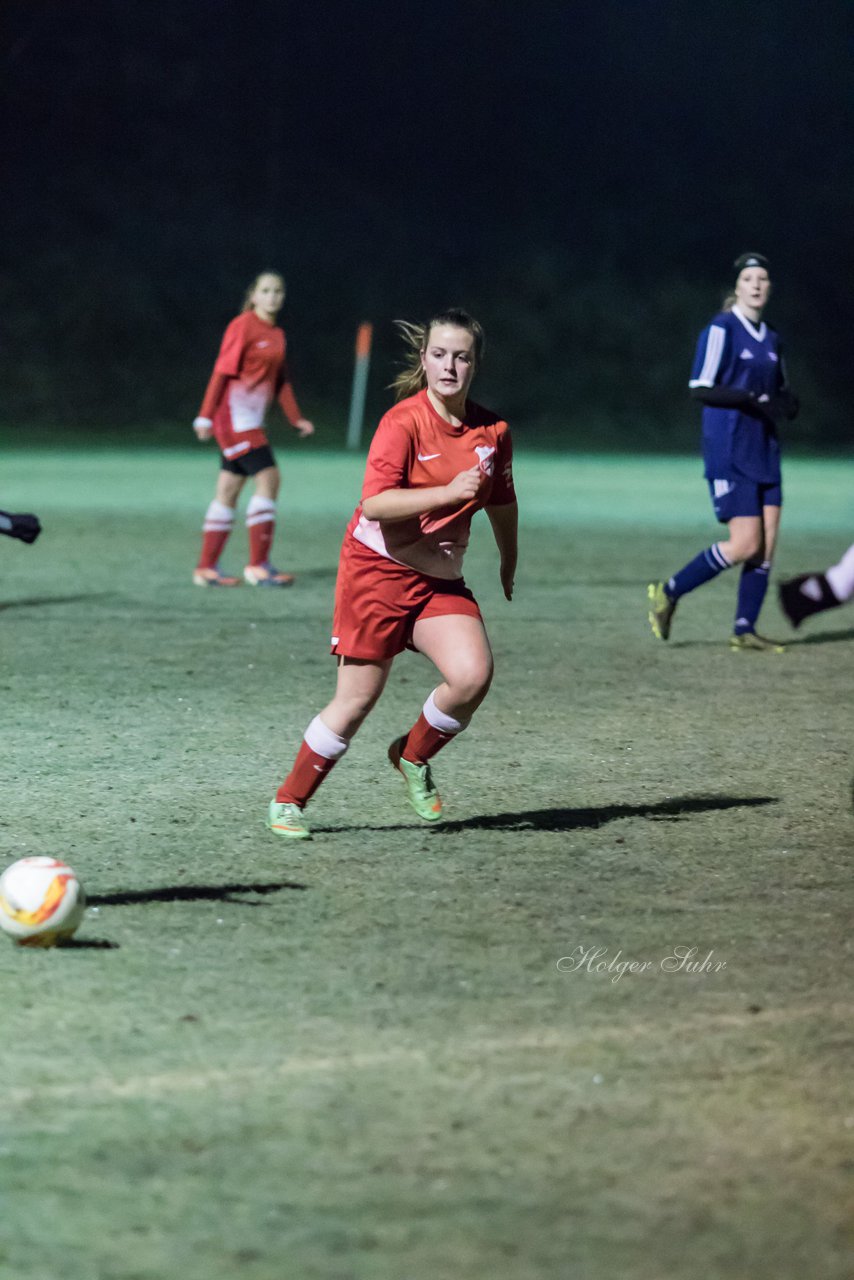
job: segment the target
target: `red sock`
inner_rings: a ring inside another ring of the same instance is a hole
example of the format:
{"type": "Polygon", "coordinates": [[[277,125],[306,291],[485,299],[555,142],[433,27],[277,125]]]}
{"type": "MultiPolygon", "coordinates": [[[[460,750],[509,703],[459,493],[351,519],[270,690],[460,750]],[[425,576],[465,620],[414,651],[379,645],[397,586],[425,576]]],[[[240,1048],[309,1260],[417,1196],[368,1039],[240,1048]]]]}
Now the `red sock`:
{"type": "Polygon", "coordinates": [[[337,762],[316,753],[303,741],[291,771],[277,791],[275,799],[279,803],[293,803],[303,808],[337,762]]]}
{"type": "Polygon", "coordinates": [[[415,724],[406,736],[400,755],[411,763],[422,764],[427,762],[456,736],[433,727],[427,720],[422,712],[415,724]]]}
{"type": "Polygon", "coordinates": [[[201,570],[216,568],[223,549],[231,531],[230,529],[204,530],[200,556],[197,568],[201,570]]]}
{"type": "Polygon", "coordinates": [[[275,530],[275,520],[265,520],[261,522],[250,524],[248,529],[249,539],[249,561],[252,566],[265,566],[270,558],[270,553],[275,530]]]}

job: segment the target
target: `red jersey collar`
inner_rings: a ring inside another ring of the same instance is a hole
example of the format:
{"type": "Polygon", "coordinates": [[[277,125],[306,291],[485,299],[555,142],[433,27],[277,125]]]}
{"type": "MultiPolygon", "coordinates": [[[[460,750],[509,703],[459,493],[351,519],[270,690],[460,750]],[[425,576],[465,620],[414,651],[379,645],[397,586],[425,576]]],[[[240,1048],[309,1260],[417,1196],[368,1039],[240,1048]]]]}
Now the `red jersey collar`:
{"type": "Polygon", "coordinates": [[[431,415],[443,430],[449,434],[456,435],[460,435],[469,428],[468,419],[470,415],[470,401],[466,399],[466,417],[459,426],[454,426],[442,417],[437,411],[433,405],[428,395],[426,387],[418,393],[426,405],[431,415]]]}

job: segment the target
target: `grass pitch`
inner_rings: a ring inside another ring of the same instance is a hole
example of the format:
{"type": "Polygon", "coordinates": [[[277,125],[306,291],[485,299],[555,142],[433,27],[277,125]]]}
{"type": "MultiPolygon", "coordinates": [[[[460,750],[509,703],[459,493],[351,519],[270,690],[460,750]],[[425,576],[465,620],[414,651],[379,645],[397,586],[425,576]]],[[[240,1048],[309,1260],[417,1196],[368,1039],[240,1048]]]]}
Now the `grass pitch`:
{"type": "MultiPolygon", "coordinates": [[[[282,454],[285,481],[277,562],[300,575],[290,592],[194,590],[189,579],[214,474],[210,453],[20,452],[4,462],[2,506],[39,511],[47,530],[37,546],[0,545],[3,721],[2,864],[34,852],[65,856],[81,875],[92,903],[74,946],[46,953],[0,948],[4,1000],[0,1274],[7,1280],[668,1280],[842,1280],[854,1271],[851,940],[854,738],[850,708],[854,609],[826,615],[794,634],[786,655],[730,654],[726,645],[737,585],[731,573],[680,604],[669,646],[653,641],[646,625],[645,582],[671,572],[717,536],[696,460],[520,456],[517,467],[523,523],[517,601],[502,601],[488,529],[482,517],[466,565],[497,651],[497,682],[471,729],[435,763],[449,821],[433,831],[417,823],[383,754],[389,740],[409,726],[433,682],[423,658],[403,656],[376,711],[311,807],[316,840],[293,848],[264,831],[264,810],[311,717],[330,695],[335,670],[326,650],[338,545],[359,488],[361,459],[306,450],[282,454]]],[[[850,542],[854,521],[850,464],[790,463],[778,572],[824,567],[850,542]]],[[[762,630],[788,633],[769,595],[762,630]]],[[[238,526],[226,564],[242,566],[246,533],[238,526]]]]}

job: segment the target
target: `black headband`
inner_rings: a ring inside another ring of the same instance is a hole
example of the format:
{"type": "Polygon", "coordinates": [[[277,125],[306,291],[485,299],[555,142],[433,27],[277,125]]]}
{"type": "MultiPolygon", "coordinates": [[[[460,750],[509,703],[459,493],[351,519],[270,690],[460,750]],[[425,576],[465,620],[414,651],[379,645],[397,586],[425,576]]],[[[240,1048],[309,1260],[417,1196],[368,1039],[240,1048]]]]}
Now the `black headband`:
{"type": "Polygon", "coordinates": [[[740,255],[735,261],[733,265],[736,273],[736,277],[745,269],[749,267],[759,267],[769,271],[769,262],[763,255],[751,252],[740,255]]]}

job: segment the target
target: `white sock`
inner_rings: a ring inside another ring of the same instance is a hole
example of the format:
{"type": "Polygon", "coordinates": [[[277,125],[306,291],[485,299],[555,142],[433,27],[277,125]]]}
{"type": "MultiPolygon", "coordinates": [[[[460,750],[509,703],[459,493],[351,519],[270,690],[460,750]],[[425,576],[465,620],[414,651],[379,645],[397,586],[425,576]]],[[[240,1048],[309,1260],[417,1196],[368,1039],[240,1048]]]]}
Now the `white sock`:
{"type": "Polygon", "coordinates": [[[275,520],[277,507],[275,502],[270,499],[255,494],[251,498],[247,508],[246,521],[247,527],[275,520]]]}
{"type": "Polygon", "coordinates": [[[318,715],[311,721],[304,734],[304,740],[310,749],[318,755],[330,760],[338,760],[347,750],[349,746],[349,741],[331,730],[318,715]]]}
{"type": "Polygon", "coordinates": [[[203,531],[222,531],[231,530],[235,516],[235,510],[226,506],[215,499],[210,503],[206,513],[203,525],[203,531]]]}
{"type": "Polygon", "coordinates": [[[854,543],[843,556],[840,562],[827,570],[825,576],[831,589],[838,600],[843,603],[854,597],[854,543]]]}
{"type": "Polygon", "coordinates": [[[436,705],[434,699],[435,689],[427,699],[422,709],[422,713],[427,721],[432,727],[440,732],[451,735],[456,734],[464,730],[470,722],[469,720],[463,721],[458,720],[443,712],[436,705]]]}

